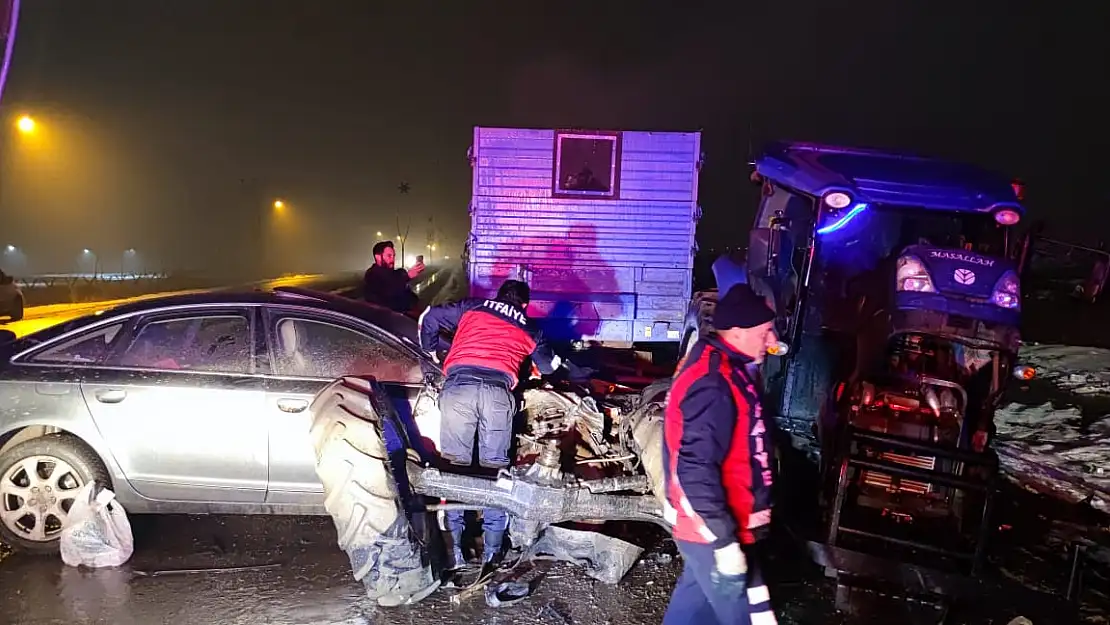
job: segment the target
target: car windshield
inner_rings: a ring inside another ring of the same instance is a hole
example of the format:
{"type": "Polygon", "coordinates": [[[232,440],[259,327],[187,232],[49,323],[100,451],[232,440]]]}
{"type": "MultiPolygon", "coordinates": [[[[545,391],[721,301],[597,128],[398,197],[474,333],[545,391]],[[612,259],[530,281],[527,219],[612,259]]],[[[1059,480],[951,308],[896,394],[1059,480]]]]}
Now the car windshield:
{"type": "Polygon", "coordinates": [[[885,239],[888,253],[897,252],[908,246],[919,244],[952,249],[961,249],[1003,258],[1006,254],[1006,239],[1005,228],[997,223],[991,214],[943,211],[879,205],[875,207],[873,218],[868,230],[885,239]]]}

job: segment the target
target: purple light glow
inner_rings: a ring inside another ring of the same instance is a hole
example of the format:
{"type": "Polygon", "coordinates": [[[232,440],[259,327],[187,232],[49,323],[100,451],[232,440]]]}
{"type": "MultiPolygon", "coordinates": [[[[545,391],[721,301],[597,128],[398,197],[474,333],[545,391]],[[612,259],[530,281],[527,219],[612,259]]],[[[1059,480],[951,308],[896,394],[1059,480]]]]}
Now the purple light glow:
{"type": "Polygon", "coordinates": [[[11,63],[15,40],[19,14],[20,4],[20,0],[12,0],[9,20],[9,24],[3,62],[0,68],[0,102],[2,98],[11,63]]]}

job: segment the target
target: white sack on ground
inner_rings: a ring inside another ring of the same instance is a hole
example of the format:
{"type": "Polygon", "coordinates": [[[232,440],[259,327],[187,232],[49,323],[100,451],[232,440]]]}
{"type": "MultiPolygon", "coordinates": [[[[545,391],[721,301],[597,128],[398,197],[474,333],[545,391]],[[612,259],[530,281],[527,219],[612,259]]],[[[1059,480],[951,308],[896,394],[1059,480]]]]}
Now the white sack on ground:
{"type": "Polygon", "coordinates": [[[96,568],[120,566],[128,561],[132,555],[134,546],[131,527],[125,511],[119,503],[114,500],[115,494],[105,488],[97,493],[96,482],[88,482],[77,494],[60,537],[60,551],[63,561],[70,566],[84,566],[96,568]]]}

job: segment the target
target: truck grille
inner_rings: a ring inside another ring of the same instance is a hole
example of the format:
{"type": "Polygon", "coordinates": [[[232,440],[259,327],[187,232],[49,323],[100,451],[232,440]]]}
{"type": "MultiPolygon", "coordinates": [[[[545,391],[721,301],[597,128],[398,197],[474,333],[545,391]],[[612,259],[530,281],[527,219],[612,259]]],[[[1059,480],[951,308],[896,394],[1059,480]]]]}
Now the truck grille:
{"type": "MultiPolygon", "coordinates": [[[[863,472],[861,477],[864,484],[884,489],[890,492],[905,492],[922,495],[932,492],[933,488],[930,483],[906,479],[900,479],[896,486],[892,477],[883,473],[869,470],[863,472]]],[[[879,455],[880,459],[890,462],[924,470],[934,470],[936,462],[935,457],[914,456],[887,452],[883,452],[879,455]]]]}

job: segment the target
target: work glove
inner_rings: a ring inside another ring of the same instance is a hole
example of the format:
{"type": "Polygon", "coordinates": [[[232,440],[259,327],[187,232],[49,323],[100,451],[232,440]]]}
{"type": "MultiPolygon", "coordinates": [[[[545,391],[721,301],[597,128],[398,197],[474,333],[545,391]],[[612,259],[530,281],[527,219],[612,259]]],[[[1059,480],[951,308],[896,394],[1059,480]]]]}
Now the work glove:
{"type": "Polygon", "coordinates": [[[719,591],[729,595],[741,595],[745,590],[747,565],[745,556],[738,543],[734,542],[714,551],[715,567],[711,574],[712,583],[717,586],[719,591]]]}

